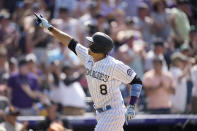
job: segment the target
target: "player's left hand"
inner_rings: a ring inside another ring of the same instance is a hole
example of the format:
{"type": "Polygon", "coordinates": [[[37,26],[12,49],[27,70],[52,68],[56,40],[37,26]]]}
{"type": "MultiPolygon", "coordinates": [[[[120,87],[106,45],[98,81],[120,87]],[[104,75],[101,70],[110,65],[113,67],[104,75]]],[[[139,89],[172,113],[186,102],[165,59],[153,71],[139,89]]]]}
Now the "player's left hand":
{"type": "Polygon", "coordinates": [[[45,18],[44,19],[42,15],[39,15],[35,13],[34,14],[36,17],[36,24],[39,25],[39,26],[47,29],[52,26],[45,18]]]}
{"type": "Polygon", "coordinates": [[[126,114],[125,115],[126,123],[128,126],[128,121],[133,118],[135,117],[135,112],[134,105],[129,105],[127,108],[126,114]]]}

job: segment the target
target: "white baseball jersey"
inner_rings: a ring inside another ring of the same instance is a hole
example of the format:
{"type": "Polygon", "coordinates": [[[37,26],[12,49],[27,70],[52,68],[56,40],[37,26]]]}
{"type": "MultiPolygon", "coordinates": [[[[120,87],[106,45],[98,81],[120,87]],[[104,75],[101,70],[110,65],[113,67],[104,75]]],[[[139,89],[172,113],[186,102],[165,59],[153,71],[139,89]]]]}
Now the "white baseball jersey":
{"type": "Polygon", "coordinates": [[[117,105],[122,105],[123,100],[119,87],[121,83],[129,84],[134,78],[136,74],[130,67],[117,60],[110,56],[108,56],[101,60],[97,62],[94,62],[92,57],[88,54],[88,49],[85,47],[79,44],[78,43],[75,49],[77,54],[79,58],[85,66],[86,70],[86,77],[88,82],[88,86],[91,97],[94,103],[96,108],[101,108],[107,105],[111,105],[113,107],[117,105]]]}
{"type": "Polygon", "coordinates": [[[92,57],[88,54],[88,49],[80,44],[76,44],[75,51],[77,55],[81,61],[85,66],[86,70],[86,77],[88,82],[88,86],[91,97],[94,103],[96,109],[100,108],[105,109],[106,106],[110,105],[112,109],[99,113],[97,112],[96,118],[97,120],[97,124],[95,128],[95,131],[123,131],[123,127],[125,120],[125,113],[126,109],[124,103],[123,105],[123,100],[119,87],[121,83],[129,84],[134,78],[137,74],[128,66],[110,56],[108,56],[101,60],[96,62],[94,62],[92,57]]]}

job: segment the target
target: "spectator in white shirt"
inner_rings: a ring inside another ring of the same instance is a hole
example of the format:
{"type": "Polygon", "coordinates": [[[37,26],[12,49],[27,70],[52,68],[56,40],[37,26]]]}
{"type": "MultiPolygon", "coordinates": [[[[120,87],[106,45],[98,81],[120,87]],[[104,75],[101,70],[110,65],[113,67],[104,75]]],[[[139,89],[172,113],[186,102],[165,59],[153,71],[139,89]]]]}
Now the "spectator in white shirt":
{"type": "Polygon", "coordinates": [[[83,115],[85,112],[86,105],[85,102],[85,93],[82,87],[79,82],[83,75],[78,74],[80,73],[75,72],[75,69],[73,67],[69,66],[64,66],[63,69],[63,74],[64,72],[66,76],[63,80],[66,87],[64,87],[64,98],[65,98],[63,102],[62,103],[64,107],[63,110],[63,114],[66,115],[83,115]]]}
{"type": "Polygon", "coordinates": [[[78,81],[81,77],[80,75],[76,76],[75,75],[73,68],[72,68],[69,66],[67,66],[63,67],[63,74],[61,71],[61,67],[59,63],[57,62],[53,62],[51,68],[52,74],[48,77],[52,79],[49,80],[50,90],[50,96],[51,100],[58,104],[62,105],[63,109],[62,111],[64,115],[83,115],[85,112],[85,106],[86,108],[85,101],[85,94],[79,82],[78,81]]]}
{"type": "Polygon", "coordinates": [[[175,83],[175,94],[171,96],[172,104],[172,112],[175,113],[183,113],[185,112],[187,96],[187,81],[186,76],[189,72],[189,66],[184,64],[187,62],[187,57],[182,54],[179,52],[175,53],[174,53],[171,58],[172,60],[172,65],[170,69],[171,74],[172,73],[175,83]]]}

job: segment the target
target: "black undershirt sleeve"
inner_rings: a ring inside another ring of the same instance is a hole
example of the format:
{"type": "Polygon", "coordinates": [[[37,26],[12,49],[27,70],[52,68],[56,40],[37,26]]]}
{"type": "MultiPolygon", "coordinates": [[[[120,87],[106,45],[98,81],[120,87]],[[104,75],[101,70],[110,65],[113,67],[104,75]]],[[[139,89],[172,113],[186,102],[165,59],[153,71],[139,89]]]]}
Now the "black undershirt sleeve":
{"type": "Polygon", "coordinates": [[[69,42],[68,47],[71,51],[72,50],[77,56],[76,50],[76,47],[78,42],[75,40],[73,39],[69,42]]]}
{"type": "Polygon", "coordinates": [[[136,75],[133,80],[128,84],[132,84],[130,85],[134,84],[141,84],[142,86],[142,82],[140,78],[136,75]]]}

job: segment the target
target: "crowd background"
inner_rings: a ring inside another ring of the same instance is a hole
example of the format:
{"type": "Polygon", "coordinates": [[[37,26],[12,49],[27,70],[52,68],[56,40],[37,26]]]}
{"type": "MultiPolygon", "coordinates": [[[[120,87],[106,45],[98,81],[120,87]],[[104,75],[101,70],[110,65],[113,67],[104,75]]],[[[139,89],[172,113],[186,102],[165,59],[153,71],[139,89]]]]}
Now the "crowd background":
{"type": "MultiPolygon", "coordinates": [[[[79,60],[70,50],[59,43],[49,32],[38,27],[35,22],[34,12],[41,14],[49,20],[52,25],[74,37],[79,42],[87,47],[87,42],[84,36],[90,36],[97,31],[104,32],[111,36],[114,42],[115,47],[110,55],[122,61],[126,64],[133,68],[143,81],[143,89],[138,103],[137,110],[138,113],[153,114],[196,114],[197,112],[197,1],[193,0],[8,0],[10,1],[0,0],[0,117],[4,124],[10,121],[9,117],[13,117],[19,115],[40,115],[47,116],[47,120],[43,123],[45,128],[48,129],[50,125],[57,127],[61,125],[52,122],[57,119],[57,114],[72,115],[83,115],[88,112],[94,112],[91,100],[89,99],[90,95],[87,88],[87,83],[84,75],[85,71],[79,60]]],[[[122,84],[120,88],[126,104],[129,102],[129,87],[122,84]]],[[[25,129],[28,123],[24,123],[23,128],[25,129]]],[[[69,127],[67,122],[66,127],[69,127]]],[[[22,126],[17,127],[22,129],[22,126]]]]}

